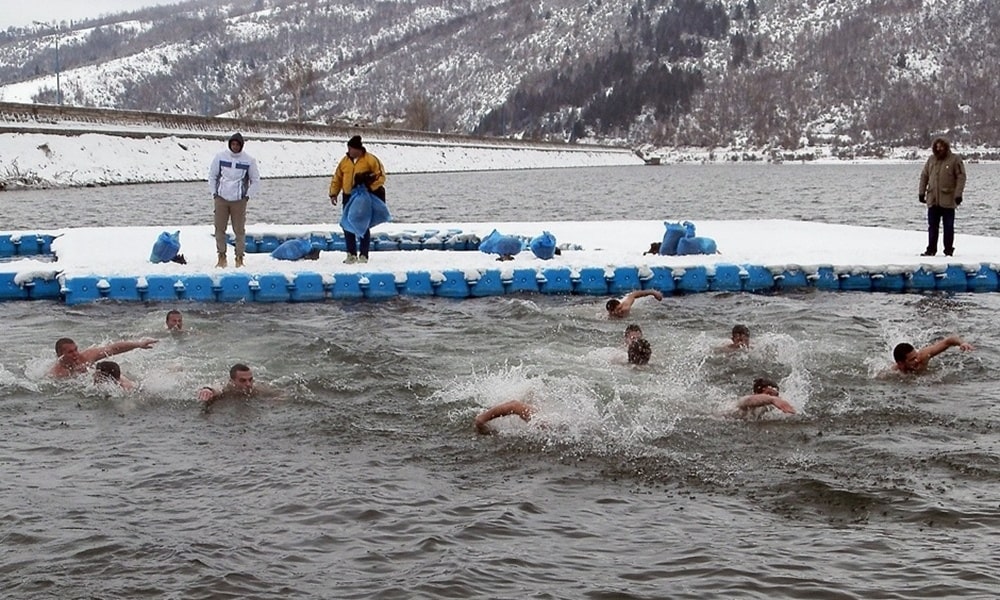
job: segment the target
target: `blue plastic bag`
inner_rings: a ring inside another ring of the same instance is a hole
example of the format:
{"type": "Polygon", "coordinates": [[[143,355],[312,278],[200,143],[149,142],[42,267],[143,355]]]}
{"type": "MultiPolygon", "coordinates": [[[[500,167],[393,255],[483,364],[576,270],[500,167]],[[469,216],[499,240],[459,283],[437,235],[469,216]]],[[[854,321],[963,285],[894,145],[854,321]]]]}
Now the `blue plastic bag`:
{"type": "Polygon", "coordinates": [[[547,260],[553,258],[556,248],[556,238],[549,231],[544,231],[541,235],[534,238],[530,241],[529,246],[531,250],[538,259],[547,260]]]}
{"type": "Polygon", "coordinates": [[[171,262],[178,254],[180,250],[179,231],[172,233],[164,231],[158,237],[153,246],[149,260],[153,263],[160,263],[171,262]]]}
{"type": "Polygon", "coordinates": [[[713,254],[717,253],[717,248],[716,243],[713,239],[705,237],[684,237],[678,242],[677,253],[679,255],[708,254],[713,254]]]}
{"type": "Polygon", "coordinates": [[[523,241],[519,238],[512,236],[504,236],[494,229],[491,233],[480,241],[479,248],[480,251],[488,254],[497,254],[501,256],[512,256],[520,253],[524,245],[523,241]]]}
{"type": "Polygon", "coordinates": [[[676,255],[678,243],[681,238],[685,236],[686,232],[686,227],[679,223],[664,222],[666,230],[662,239],[659,251],[659,255],[676,255]]]}
{"type": "Polygon", "coordinates": [[[301,259],[311,252],[313,248],[312,242],[308,239],[297,238],[288,240],[279,245],[275,250],[270,253],[272,257],[279,260],[288,260],[293,261],[301,259]]]}
{"type": "Polygon", "coordinates": [[[685,231],[684,236],[679,239],[677,244],[676,253],[678,255],[711,254],[717,253],[716,243],[713,239],[705,237],[697,237],[695,234],[695,227],[693,223],[685,221],[683,225],[685,231]]]}
{"type": "Polygon", "coordinates": [[[363,237],[368,230],[380,224],[392,221],[388,206],[363,185],[353,188],[348,201],[344,206],[340,223],[343,230],[352,233],[358,237],[363,237]]]}

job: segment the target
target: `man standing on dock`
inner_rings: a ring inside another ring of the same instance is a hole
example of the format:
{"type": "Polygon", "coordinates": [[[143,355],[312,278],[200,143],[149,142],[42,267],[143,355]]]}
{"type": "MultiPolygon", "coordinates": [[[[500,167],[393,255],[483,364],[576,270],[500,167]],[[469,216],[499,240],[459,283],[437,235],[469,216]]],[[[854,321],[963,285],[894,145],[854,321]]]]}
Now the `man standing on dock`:
{"type": "Polygon", "coordinates": [[[928,245],[922,256],[934,256],[937,251],[939,224],[943,221],[944,234],[943,239],[944,255],[953,256],[954,224],[956,208],[961,204],[966,178],[966,171],[961,156],[953,153],[947,140],[943,138],[936,138],[932,145],[932,155],[927,160],[921,173],[918,192],[918,201],[927,205],[928,245]]]}
{"type": "MultiPolygon", "coordinates": [[[[329,198],[333,205],[337,205],[337,196],[343,191],[343,210],[347,211],[352,191],[355,186],[364,185],[377,197],[385,203],[386,199],[385,187],[386,175],[382,163],[374,154],[368,153],[359,135],[354,135],[347,143],[347,152],[340,160],[334,172],[329,189],[329,198]]],[[[347,250],[347,256],[344,263],[348,264],[368,262],[371,239],[370,230],[357,234],[345,229],[344,233],[347,250]],[[359,254],[357,235],[361,235],[359,254]]]]}
{"type": "Polygon", "coordinates": [[[227,245],[226,232],[227,224],[231,220],[235,238],[235,264],[237,268],[244,266],[246,210],[249,199],[255,196],[260,187],[260,177],[256,160],[249,155],[243,152],[244,140],[241,134],[237,132],[228,139],[228,150],[216,155],[209,170],[209,181],[214,200],[214,222],[218,261],[215,267],[222,268],[227,266],[227,245]]]}

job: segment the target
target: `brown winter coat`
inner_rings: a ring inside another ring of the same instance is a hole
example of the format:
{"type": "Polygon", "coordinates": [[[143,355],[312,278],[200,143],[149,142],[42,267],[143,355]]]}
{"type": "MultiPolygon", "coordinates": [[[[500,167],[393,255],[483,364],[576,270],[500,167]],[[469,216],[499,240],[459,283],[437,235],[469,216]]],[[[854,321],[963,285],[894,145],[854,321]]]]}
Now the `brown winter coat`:
{"type": "Polygon", "coordinates": [[[943,143],[947,151],[944,159],[939,159],[933,154],[929,157],[921,173],[918,194],[924,196],[928,207],[936,206],[952,209],[956,208],[955,198],[963,195],[964,188],[966,181],[966,172],[961,156],[951,152],[949,143],[944,138],[937,138],[933,144],[943,143]]]}

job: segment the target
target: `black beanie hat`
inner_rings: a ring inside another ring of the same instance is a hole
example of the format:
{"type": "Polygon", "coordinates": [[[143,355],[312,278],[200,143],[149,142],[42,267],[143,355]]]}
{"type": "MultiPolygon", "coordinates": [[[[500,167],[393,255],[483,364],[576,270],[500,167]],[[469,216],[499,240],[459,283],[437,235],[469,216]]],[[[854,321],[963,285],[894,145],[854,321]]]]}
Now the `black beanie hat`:
{"type": "Polygon", "coordinates": [[[365,150],[365,149],[362,143],[362,139],[360,135],[355,135],[347,142],[347,146],[351,148],[357,148],[355,149],[365,150]]]}

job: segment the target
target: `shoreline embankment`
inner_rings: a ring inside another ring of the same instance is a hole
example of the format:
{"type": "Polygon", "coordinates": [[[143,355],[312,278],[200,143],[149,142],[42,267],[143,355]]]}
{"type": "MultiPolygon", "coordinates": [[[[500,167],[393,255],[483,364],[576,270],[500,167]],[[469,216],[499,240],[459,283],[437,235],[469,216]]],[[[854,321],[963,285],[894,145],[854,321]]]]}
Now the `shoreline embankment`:
{"type": "Polygon", "coordinates": [[[346,142],[352,135],[361,135],[368,149],[379,157],[391,173],[445,172],[599,166],[642,165],[645,161],[629,149],[620,147],[499,139],[362,127],[342,127],[319,124],[276,122],[30,104],[0,103],[0,189],[49,188],[192,181],[205,180],[212,156],[225,149],[225,139],[238,130],[247,140],[246,151],[257,159],[264,178],[329,176],[344,151],[346,142]]]}

